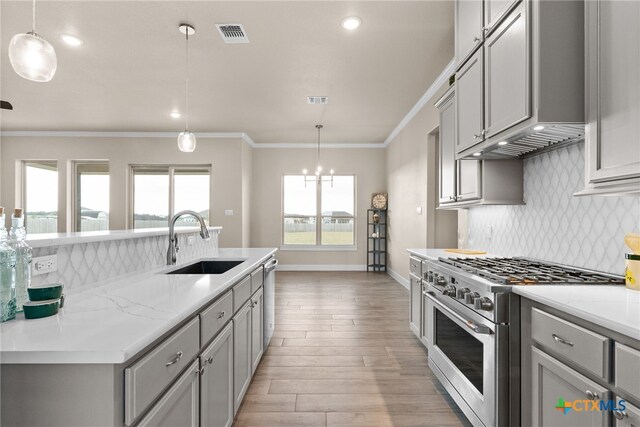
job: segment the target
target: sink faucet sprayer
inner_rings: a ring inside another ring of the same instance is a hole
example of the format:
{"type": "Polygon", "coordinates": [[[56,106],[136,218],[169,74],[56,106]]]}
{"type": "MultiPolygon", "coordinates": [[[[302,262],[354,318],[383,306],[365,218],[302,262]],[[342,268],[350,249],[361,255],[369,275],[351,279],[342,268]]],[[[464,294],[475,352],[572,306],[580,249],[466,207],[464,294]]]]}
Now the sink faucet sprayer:
{"type": "Polygon", "coordinates": [[[184,210],[175,214],[172,218],[169,225],[169,245],[167,253],[167,265],[174,265],[176,262],[176,254],[179,250],[177,235],[174,233],[175,223],[182,215],[190,215],[196,218],[200,223],[200,236],[205,240],[209,240],[210,237],[209,232],[202,216],[196,212],[191,210],[184,210]]]}

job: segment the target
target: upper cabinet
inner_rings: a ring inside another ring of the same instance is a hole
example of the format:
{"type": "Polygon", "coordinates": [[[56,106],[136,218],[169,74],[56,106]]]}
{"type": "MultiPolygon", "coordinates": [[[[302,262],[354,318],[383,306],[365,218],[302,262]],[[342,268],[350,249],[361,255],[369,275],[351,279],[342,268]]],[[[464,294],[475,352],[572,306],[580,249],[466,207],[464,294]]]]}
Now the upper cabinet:
{"type": "Polygon", "coordinates": [[[456,80],[457,84],[456,119],[456,158],[492,159],[516,157],[552,144],[584,138],[584,65],[583,48],[584,2],[580,0],[553,1],[537,0],[505,1],[480,1],[456,0],[456,80]],[[472,45],[477,29],[474,16],[478,9],[482,11],[481,39],[472,45]]]}
{"type": "Polygon", "coordinates": [[[640,37],[640,1],[612,1],[594,0],[585,2],[586,34],[586,112],[587,126],[585,157],[586,161],[585,170],[586,189],[576,195],[603,194],[640,194],[640,50],[638,41],[640,37]]]}

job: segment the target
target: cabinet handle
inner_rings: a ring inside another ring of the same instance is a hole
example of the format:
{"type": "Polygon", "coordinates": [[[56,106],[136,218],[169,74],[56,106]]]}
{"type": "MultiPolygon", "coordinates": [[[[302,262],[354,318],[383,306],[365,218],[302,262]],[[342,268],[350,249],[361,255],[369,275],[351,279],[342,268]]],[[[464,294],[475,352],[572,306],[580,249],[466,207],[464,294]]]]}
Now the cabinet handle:
{"type": "Polygon", "coordinates": [[[598,398],[599,397],[598,394],[591,391],[590,390],[586,390],[586,395],[589,400],[594,400],[598,398]]]}
{"type": "Polygon", "coordinates": [[[614,410],[613,413],[614,417],[619,420],[623,420],[624,418],[628,417],[628,414],[625,412],[618,410],[614,410]]]}
{"type": "Polygon", "coordinates": [[[473,137],[474,140],[480,138],[481,135],[479,134],[474,134],[473,137]]]}
{"type": "Polygon", "coordinates": [[[206,360],[206,361],[208,364],[212,364],[213,360],[213,356],[209,356],[206,360]]]}
{"type": "Polygon", "coordinates": [[[175,364],[179,362],[183,355],[183,353],[182,351],[178,351],[173,359],[165,364],[167,367],[175,364]]]}
{"type": "Polygon", "coordinates": [[[553,339],[557,342],[573,347],[574,345],[575,344],[555,334],[552,334],[553,339]]]}
{"type": "Polygon", "coordinates": [[[474,43],[475,42],[479,42],[480,40],[480,38],[476,36],[473,38],[474,43]]]}
{"type": "Polygon", "coordinates": [[[205,368],[204,366],[198,369],[196,369],[195,374],[198,375],[202,376],[204,374],[205,368]]]}
{"type": "Polygon", "coordinates": [[[217,319],[219,319],[223,318],[226,314],[226,313],[227,312],[223,311],[219,313],[218,312],[217,319]]]}

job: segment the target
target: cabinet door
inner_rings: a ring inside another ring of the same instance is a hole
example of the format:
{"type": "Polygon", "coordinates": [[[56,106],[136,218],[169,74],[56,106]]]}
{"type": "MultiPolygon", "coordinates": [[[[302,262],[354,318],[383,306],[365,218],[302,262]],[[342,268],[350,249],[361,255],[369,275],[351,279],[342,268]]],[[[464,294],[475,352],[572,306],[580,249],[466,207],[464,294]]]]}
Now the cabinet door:
{"type": "MultiPolygon", "coordinates": [[[[613,413],[615,420],[615,427],[640,427],[640,408],[633,405],[628,402],[624,402],[626,407],[624,411],[620,410],[613,411],[613,413]]],[[[620,406],[620,397],[616,401],[618,409],[620,406]]]]}
{"type": "Polygon", "coordinates": [[[587,175],[589,183],[596,183],[640,177],[640,107],[640,43],[640,1],[611,1],[595,0],[585,2],[587,15],[587,119],[588,123],[587,144],[587,175]]]}
{"type": "Polygon", "coordinates": [[[169,427],[182,426],[186,427],[190,426],[195,427],[199,426],[199,404],[200,400],[199,391],[199,361],[196,359],[169,390],[165,394],[151,409],[149,413],[136,426],[141,427],[151,426],[156,427],[169,427]]]}
{"type": "Polygon", "coordinates": [[[264,346],[264,323],[263,319],[264,307],[263,289],[261,288],[251,297],[251,348],[252,374],[255,372],[263,354],[264,346]]]}
{"type": "Polygon", "coordinates": [[[422,296],[421,279],[413,274],[410,274],[410,328],[419,340],[421,337],[421,325],[422,303],[422,296]]]}
{"type": "Polygon", "coordinates": [[[427,314],[427,308],[428,310],[427,303],[428,299],[423,292],[426,292],[426,283],[423,282],[421,289],[422,290],[421,301],[422,305],[421,311],[422,309],[421,324],[421,335],[420,339],[423,345],[428,348],[429,344],[428,335],[428,320],[429,318],[427,314]]]}
{"type": "Polygon", "coordinates": [[[200,423],[201,427],[231,427],[234,418],[233,373],[233,322],[230,322],[218,335],[214,340],[202,353],[200,358],[203,369],[201,379],[201,414],[200,423]]]}
{"type": "Polygon", "coordinates": [[[484,22],[485,28],[487,32],[491,30],[512,5],[519,0],[484,0],[484,22]]]}
{"type": "Polygon", "coordinates": [[[456,126],[455,134],[456,140],[456,152],[460,152],[483,141],[483,51],[479,49],[456,74],[455,118],[456,126]]]}
{"type": "Polygon", "coordinates": [[[483,0],[457,0],[455,3],[455,38],[456,62],[458,65],[462,64],[465,58],[481,43],[483,36],[483,0]]]}
{"type": "Polygon", "coordinates": [[[478,199],[482,198],[481,173],[481,161],[462,159],[457,162],[458,179],[457,180],[457,201],[465,201],[478,199]]]}
{"type": "Polygon", "coordinates": [[[485,123],[486,139],[530,117],[531,113],[530,102],[530,48],[526,8],[527,2],[523,2],[507,16],[507,17],[485,41],[485,123]]]}
{"type": "Polygon", "coordinates": [[[450,203],[455,201],[456,170],[455,159],[455,116],[454,95],[453,91],[450,96],[445,99],[443,103],[438,105],[440,118],[440,160],[439,165],[440,169],[439,192],[439,197],[440,203],[450,203]]]}
{"type": "Polygon", "coordinates": [[[610,400],[609,392],[605,389],[537,348],[531,347],[532,373],[532,425],[542,427],[549,426],[604,427],[609,425],[610,411],[598,411],[582,410],[592,404],[589,399],[602,400],[610,400]],[[577,406],[562,410],[557,407],[566,407],[566,402],[572,402],[577,401],[577,406]]]}
{"type": "Polygon", "coordinates": [[[234,332],[234,412],[234,416],[238,410],[251,380],[251,320],[251,307],[248,301],[233,318],[234,332]]]}

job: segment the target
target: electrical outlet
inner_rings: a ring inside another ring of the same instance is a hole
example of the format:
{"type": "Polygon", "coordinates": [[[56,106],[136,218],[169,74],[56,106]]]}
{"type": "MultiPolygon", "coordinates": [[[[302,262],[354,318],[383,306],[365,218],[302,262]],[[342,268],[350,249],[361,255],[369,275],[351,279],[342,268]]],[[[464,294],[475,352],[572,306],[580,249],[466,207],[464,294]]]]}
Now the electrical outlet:
{"type": "Polygon", "coordinates": [[[32,273],[34,276],[53,272],[57,271],[58,264],[57,263],[57,254],[48,256],[36,257],[32,259],[32,273]]]}
{"type": "Polygon", "coordinates": [[[224,212],[225,216],[232,216],[234,215],[234,211],[231,209],[226,209],[224,212]]]}
{"type": "Polygon", "coordinates": [[[187,244],[188,246],[192,246],[193,245],[195,240],[195,236],[188,236],[187,239],[187,244]]]}
{"type": "Polygon", "coordinates": [[[492,227],[491,225],[487,225],[485,231],[485,236],[487,239],[491,239],[492,237],[492,227]]]}
{"type": "Polygon", "coordinates": [[[416,213],[417,215],[421,215],[422,213],[422,206],[417,206],[416,209],[416,213]]]}

